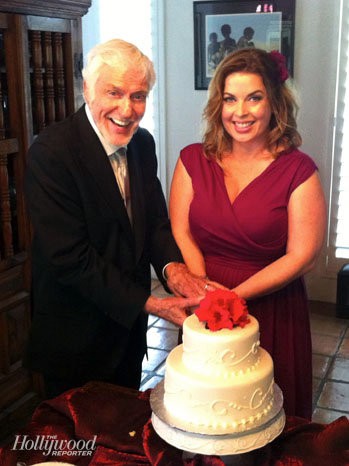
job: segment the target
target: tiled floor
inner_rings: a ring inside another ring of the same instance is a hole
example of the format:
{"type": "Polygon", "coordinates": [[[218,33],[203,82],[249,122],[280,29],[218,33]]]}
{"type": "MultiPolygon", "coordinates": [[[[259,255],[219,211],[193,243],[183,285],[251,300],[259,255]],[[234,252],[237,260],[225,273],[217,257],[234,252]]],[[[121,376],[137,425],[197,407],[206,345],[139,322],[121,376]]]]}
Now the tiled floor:
{"type": "MultiPolygon", "coordinates": [[[[310,302],[313,349],[313,421],[318,422],[329,423],[343,415],[349,417],[349,319],[335,318],[335,304],[316,302],[310,302]]],[[[144,360],[141,390],[152,388],[163,378],[165,369],[165,360],[170,350],[177,345],[178,329],[162,319],[151,317],[149,321],[148,338],[148,360],[144,360]]],[[[168,296],[160,284],[154,280],[153,287],[153,293],[159,296],[168,296]]]]}

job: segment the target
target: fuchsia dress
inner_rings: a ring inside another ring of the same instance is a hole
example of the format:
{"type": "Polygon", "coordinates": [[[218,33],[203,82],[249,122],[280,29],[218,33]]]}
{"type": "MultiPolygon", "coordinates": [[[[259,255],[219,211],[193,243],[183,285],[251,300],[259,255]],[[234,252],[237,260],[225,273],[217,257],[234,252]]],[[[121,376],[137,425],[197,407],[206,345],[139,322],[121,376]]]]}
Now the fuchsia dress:
{"type": "MultiPolygon", "coordinates": [[[[318,169],[310,157],[296,149],[282,153],[256,178],[237,196],[232,204],[229,199],[224,180],[223,169],[214,161],[208,160],[203,154],[201,144],[193,144],[181,150],[181,159],[192,181],[194,196],[190,207],[189,220],[192,234],[204,255],[208,277],[232,289],[261,269],[285,254],[286,249],[288,224],[287,207],[290,196],[294,190],[318,169]]],[[[275,380],[284,393],[284,407],[287,415],[295,415],[311,419],[312,405],[312,360],[311,339],[307,298],[303,280],[299,278],[277,291],[262,297],[248,301],[249,312],[256,317],[260,324],[261,344],[271,355],[274,361],[275,380]]]]}

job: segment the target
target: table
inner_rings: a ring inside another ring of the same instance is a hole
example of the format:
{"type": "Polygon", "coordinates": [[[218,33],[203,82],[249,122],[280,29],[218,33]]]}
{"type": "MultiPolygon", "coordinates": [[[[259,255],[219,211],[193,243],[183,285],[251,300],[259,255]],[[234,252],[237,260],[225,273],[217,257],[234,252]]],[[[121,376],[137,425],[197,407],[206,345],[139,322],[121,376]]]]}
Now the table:
{"type": "MultiPolygon", "coordinates": [[[[0,466],[30,465],[46,461],[59,461],[73,464],[77,466],[125,466],[151,465],[156,466],[223,466],[223,462],[219,457],[199,455],[184,459],[183,452],[167,444],[155,432],[150,421],[151,411],[149,402],[150,390],[141,392],[98,382],[91,382],[80,388],[71,390],[56,398],[45,401],[38,406],[27,426],[19,432],[11,443],[0,450],[0,466]]],[[[275,466],[349,466],[349,420],[344,416],[327,425],[310,422],[300,418],[287,417],[286,425],[282,434],[271,443],[260,449],[241,456],[238,465],[275,466]]]]}

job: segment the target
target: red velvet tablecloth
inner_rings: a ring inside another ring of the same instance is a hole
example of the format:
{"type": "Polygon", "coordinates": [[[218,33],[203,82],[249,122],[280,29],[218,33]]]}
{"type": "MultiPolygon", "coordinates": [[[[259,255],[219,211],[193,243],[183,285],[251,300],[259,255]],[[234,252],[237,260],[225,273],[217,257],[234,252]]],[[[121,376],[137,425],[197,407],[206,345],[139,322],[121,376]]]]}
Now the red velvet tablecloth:
{"type": "MultiPolygon", "coordinates": [[[[150,391],[140,392],[102,383],[90,383],[81,388],[71,390],[56,398],[43,402],[36,410],[26,428],[21,431],[10,444],[0,450],[0,466],[27,466],[46,461],[59,461],[73,464],[77,466],[103,466],[108,465],[119,466],[128,465],[177,466],[181,465],[196,466],[223,466],[221,458],[212,456],[196,455],[192,458],[184,460],[181,451],[163,441],[155,432],[150,421],[151,411],[149,400],[150,391]]],[[[258,450],[239,456],[239,465],[274,466],[349,466],[349,420],[343,416],[328,425],[312,423],[302,419],[288,417],[283,433],[271,443],[258,450]]]]}

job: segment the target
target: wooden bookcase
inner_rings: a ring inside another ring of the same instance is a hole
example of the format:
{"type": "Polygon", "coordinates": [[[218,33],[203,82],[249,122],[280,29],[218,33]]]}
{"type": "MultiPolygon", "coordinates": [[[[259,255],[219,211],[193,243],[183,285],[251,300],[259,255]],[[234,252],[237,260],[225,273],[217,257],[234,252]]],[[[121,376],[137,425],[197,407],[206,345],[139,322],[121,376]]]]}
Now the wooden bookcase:
{"type": "Polygon", "coordinates": [[[91,0],[0,0],[0,441],[14,431],[32,411],[43,395],[40,377],[27,371],[22,366],[21,361],[31,322],[30,269],[30,249],[31,229],[26,210],[23,194],[23,180],[27,151],[33,139],[44,127],[67,116],[82,104],[82,45],[81,18],[91,5],[91,0]]]}

